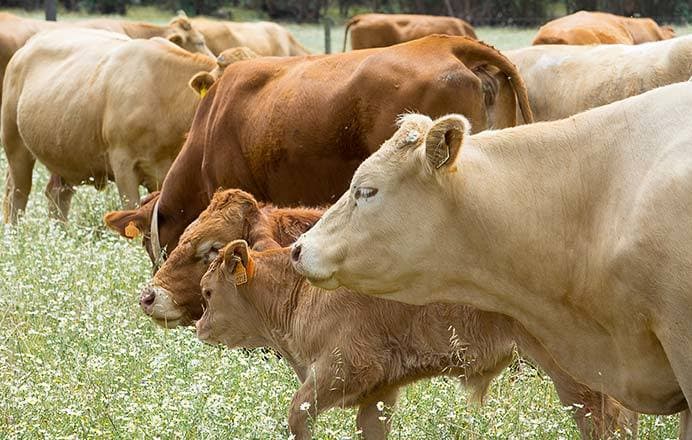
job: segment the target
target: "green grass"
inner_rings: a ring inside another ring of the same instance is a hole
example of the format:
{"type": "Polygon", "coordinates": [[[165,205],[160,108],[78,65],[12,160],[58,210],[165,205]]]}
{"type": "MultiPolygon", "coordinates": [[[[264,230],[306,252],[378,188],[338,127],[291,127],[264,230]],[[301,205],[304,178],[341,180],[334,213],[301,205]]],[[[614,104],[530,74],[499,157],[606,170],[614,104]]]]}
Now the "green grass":
{"type": "MultiPolygon", "coordinates": [[[[100,220],[104,212],[119,206],[113,184],[103,192],[78,188],[69,226],[47,220],[47,205],[42,193],[48,174],[38,166],[27,214],[17,227],[0,227],[0,438],[227,438],[260,439],[287,438],[286,412],[298,382],[285,362],[256,352],[247,353],[201,345],[190,329],[160,330],[137,307],[138,292],[149,279],[150,264],[142,248],[105,230],[100,220]]],[[[403,392],[393,423],[392,439],[571,439],[579,437],[568,410],[561,407],[549,379],[526,363],[519,363],[495,381],[483,408],[469,407],[464,393],[454,380],[443,378],[417,383],[403,392]]],[[[319,419],[315,433],[318,439],[355,438],[354,410],[331,410],[319,419]]],[[[670,439],[678,437],[676,417],[644,417],[639,428],[643,439],[670,439]]],[[[479,34],[503,49],[528,43],[533,31],[480,28],[479,34]]],[[[322,36],[317,26],[290,26],[309,47],[319,50],[322,36]]],[[[5,158],[0,154],[0,187],[4,188],[5,158]]]]}

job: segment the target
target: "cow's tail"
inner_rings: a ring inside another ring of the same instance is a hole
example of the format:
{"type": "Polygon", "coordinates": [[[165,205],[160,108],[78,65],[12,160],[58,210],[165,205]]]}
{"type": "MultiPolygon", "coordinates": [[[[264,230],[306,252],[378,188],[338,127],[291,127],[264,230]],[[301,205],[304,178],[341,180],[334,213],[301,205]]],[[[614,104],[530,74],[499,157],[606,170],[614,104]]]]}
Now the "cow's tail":
{"type": "Polygon", "coordinates": [[[460,37],[466,39],[466,44],[463,45],[456,55],[465,62],[466,66],[472,69],[484,65],[492,65],[499,69],[507,78],[512,86],[523,118],[525,123],[530,123],[534,122],[533,114],[530,105],[526,86],[516,66],[495,48],[485,43],[465,37],[460,37]]]}
{"type": "Polygon", "coordinates": [[[360,20],[360,16],[356,16],[349,19],[349,20],[346,24],[344,32],[344,40],[343,45],[342,52],[345,52],[348,40],[348,32],[350,27],[355,24],[360,20]]]}

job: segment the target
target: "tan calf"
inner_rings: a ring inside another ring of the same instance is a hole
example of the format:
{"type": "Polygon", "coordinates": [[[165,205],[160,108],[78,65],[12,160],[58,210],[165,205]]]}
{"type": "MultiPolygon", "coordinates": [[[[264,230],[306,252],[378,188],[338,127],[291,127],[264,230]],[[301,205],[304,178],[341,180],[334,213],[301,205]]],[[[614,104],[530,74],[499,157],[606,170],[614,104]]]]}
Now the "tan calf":
{"type": "Polygon", "coordinates": [[[385,439],[391,423],[391,414],[400,387],[423,378],[444,375],[457,377],[473,391],[472,400],[481,402],[491,380],[512,360],[513,343],[508,334],[507,322],[499,315],[478,313],[469,308],[440,305],[417,307],[355,294],[344,289],[325,295],[292,270],[288,248],[259,253],[249,250],[245,241],[234,241],[224,248],[202,279],[201,285],[207,308],[197,324],[198,338],[209,343],[221,343],[229,347],[270,347],[282,355],[295,371],[301,383],[292,400],[288,418],[289,429],[296,439],[310,439],[310,421],[329,408],[358,406],[357,425],[365,439],[385,439]],[[386,411],[378,408],[378,401],[386,405],[386,411]]]}
{"type": "Polygon", "coordinates": [[[48,194],[53,215],[66,220],[72,193],[71,186],[89,182],[100,188],[110,179],[114,179],[125,206],[135,207],[139,199],[139,185],[143,184],[150,190],[157,189],[182,145],[200,98],[186,86],[189,80],[197,71],[214,69],[214,61],[206,56],[185,51],[165,39],[134,40],[117,33],[85,29],[60,29],[39,34],[16,53],[9,65],[4,85],[1,138],[8,159],[9,173],[5,198],[5,221],[15,221],[18,212],[25,208],[31,187],[31,176],[34,163],[37,159],[65,184],[56,189],[55,184],[49,187],[48,194]]]}

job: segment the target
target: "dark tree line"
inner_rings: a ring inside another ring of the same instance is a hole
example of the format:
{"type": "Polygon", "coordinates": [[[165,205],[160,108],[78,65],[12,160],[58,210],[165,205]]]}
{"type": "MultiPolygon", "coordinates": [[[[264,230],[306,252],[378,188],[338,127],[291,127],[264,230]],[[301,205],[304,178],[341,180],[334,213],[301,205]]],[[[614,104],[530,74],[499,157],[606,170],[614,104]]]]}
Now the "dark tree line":
{"type": "MultiPolygon", "coordinates": [[[[225,12],[230,5],[263,12],[272,19],[303,22],[317,22],[326,14],[336,12],[344,18],[356,12],[371,11],[394,13],[416,13],[459,16],[476,25],[503,25],[536,26],[558,14],[574,12],[580,10],[599,10],[627,16],[649,16],[660,22],[686,23],[692,19],[692,0],[560,0],[556,1],[540,0],[166,0],[162,1],[144,0],[59,0],[60,4],[68,10],[83,10],[89,12],[112,14],[124,14],[129,4],[155,5],[171,12],[181,9],[193,15],[215,15],[230,18],[225,12]]],[[[0,7],[21,7],[29,10],[44,8],[43,0],[0,0],[0,7]]]]}

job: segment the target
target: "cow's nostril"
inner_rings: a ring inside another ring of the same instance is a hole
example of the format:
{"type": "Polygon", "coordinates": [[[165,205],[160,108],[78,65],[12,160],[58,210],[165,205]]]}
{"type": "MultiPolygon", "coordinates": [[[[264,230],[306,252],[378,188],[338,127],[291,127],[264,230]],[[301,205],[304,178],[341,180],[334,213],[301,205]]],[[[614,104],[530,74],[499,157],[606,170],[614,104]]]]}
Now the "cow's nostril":
{"type": "Polygon", "coordinates": [[[292,259],[294,262],[298,262],[300,258],[301,251],[301,247],[302,248],[300,244],[297,244],[292,247],[291,254],[292,259]]]}
{"type": "Polygon", "coordinates": [[[148,308],[152,306],[154,304],[156,297],[155,291],[151,290],[148,291],[143,293],[140,299],[140,303],[142,307],[148,308]]]}

